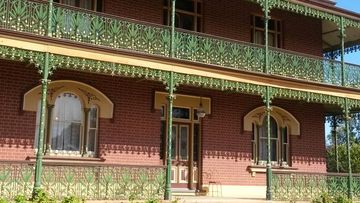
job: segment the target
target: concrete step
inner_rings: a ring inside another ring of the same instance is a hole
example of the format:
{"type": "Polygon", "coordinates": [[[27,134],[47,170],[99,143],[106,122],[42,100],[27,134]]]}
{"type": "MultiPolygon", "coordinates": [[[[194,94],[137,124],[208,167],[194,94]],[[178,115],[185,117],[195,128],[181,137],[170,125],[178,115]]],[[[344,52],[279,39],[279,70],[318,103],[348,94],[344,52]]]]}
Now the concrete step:
{"type": "Polygon", "coordinates": [[[172,188],[172,196],[176,197],[187,196],[196,196],[196,192],[198,191],[194,190],[191,190],[187,188],[172,188]]]}

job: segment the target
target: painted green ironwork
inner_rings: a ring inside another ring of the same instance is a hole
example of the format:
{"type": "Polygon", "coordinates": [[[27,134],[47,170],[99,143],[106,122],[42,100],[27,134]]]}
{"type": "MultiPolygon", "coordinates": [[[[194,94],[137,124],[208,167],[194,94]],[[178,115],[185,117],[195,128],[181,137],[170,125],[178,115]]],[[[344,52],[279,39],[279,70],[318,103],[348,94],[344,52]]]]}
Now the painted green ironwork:
{"type": "MultiPolygon", "coordinates": [[[[306,200],[311,200],[319,197],[323,193],[327,193],[332,196],[336,196],[340,195],[347,196],[348,194],[348,178],[347,174],[328,174],[294,173],[283,173],[285,174],[273,173],[273,187],[272,185],[273,198],[275,200],[289,201],[306,200]]],[[[352,181],[354,188],[353,199],[358,200],[360,199],[360,176],[355,176],[352,181]]]]}
{"type": "MultiPolygon", "coordinates": [[[[131,20],[118,18],[104,14],[90,12],[61,5],[55,4],[51,26],[52,32],[52,37],[101,46],[163,56],[170,57],[171,33],[169,27],[150,24],[145,24],[131,20]]],[[[175,36],[174,57],[180,59],[219,66],[237,70],[246,71],[263,72],[264,64],[264,46],[258,45],[201,34],[176,31],[175,36]]],[[[336,85],[341,86],[341,77],[340,62],[318,58],[297,53],[271,48],[269,52],[269,74],[277,75],[304,80],[336,85]]],[[[2,28],[46,36],[46,21],[47,3],[34,2],[23,0],[0,0],[0,27],[2,28]]],[[[359,74],[352,74],[359,71],[360,66],[347,64],[345,70],[345,82],[347,87],[360,87],[359,74]]],[[[345,17],[344,26],[348,24],[345,17]]]]}
{"type": "MultiPolygon", "coordinates": [[[[44,58],[45,58],[44,63],[42,67],[42,87],[41,98],[40,117],[40,121],[38,139],[37,151],[36,158],[34,184],[33,191],[33,195],[36,195],[37,190],[41,188],[42,166],[42,160],[44,152],[43,151],[43,145],[45,134],[45,127],[47,107],[47,88],[49,80],[48,79],[49,75],[50,57],[50,53],[46,51],[44,58]]],[[[53,0],[48,0],[47,26],[46,35],[51,38],[51,24],[53,4],[53,0]]]]}
{"type": "Polygon", "coordinates": [[[37,190],[41,188],[42,163],[43,153],[43,144],[45,133],[46,112],[47,100],[47,88],[49,80],[48,81],[49,71],[49,63],[50,57],[48,52],[46,53],[45,54],[45,61],[43,66],[42,77],[42,85],[41,98],[40,119],[39,132],[36,158],[35,171],[35,178],[33,194],[35,195],[37,190]]]}
{"type": "MultiPolygon", "coordinates": [[[[269,9],[277,8],[280,9],[285,10],[303,15],[312,17],[324,20],[330,21],[339,25],[341,16],[328,12],[318,9],[310,7],[297,3],[293,1],[283,0],[269,0],[269,9]]],[[[349,27],[360,28],[360,22],[350,18],[345,18],[344,16],[344,19],[345,27],[349,27]]],[[[251,0],[249,1],[255,2],[259,4],[264,8],[265,0],[251,0]]]]}
{"type": "MultiPolygon", "coordinates": [[[[91,165],[87,166],[65,165],[43,165],[42,188],[50,194],[50,196],[60,199],[63,197],[72,195],[91,200],[102,200],[106,199],[113,200],[144,199],[162,199],[164,194],[165,175],[165,171],[163,167],[128,166],[114,165],[91,165]]],[[[12,199],[19,194],[23,194],[29,197],[31,196],[34,177],[33,169],[33,165],[25,162],[19,163],[3,162],[0,166],[0,196],[4,198],[12,199]]]]}
{"type": "MultiPolygon", "coordinates": [[[[49,74],[51,75],[57,68],[104,74],[115,76],[120,76],[142,78],[166,83],[170,75],[170,72],[161,70],[154,68],[127,65],[89,59],[74,57],[60,55],[50,54],[50,59],[49,74]]],[[[262,96],[265,95],[266,90],[266,86],[239,82],[197,75],[183,74],[174,72],[174,86],[187,85],[219,90],[224,91],[229,91],[262,96]]],[[[344,98],[335,96],[316,93],[283,88],[271,87],[270,99],[279,98],[300,100],[310,102],[337,105],[343,107],[344,105],[344,98]]],[[[35,67],[39,67],[44,61],[44,53],[9,47],[0,45],[0,58],[8,60],[12,60],[26,62],[34,64],[35,67]]],[[[350,109],[360,107],[360,100],[348,99],[350,109]]]]}
{"type": "Polygon", "coordinates": [[[48,9],[48,5],[45,3],[21,0],[0,0],[0,27],[8,29],[22,32],[26,32],[38,35],[46,35],[47,25],[48,9]]]}
{"type": "Polygon", "coordinates": [[[347,98],[345,98],[345,103],[343,111],[344,111],[345,130],[346,134],[346,144],[348,163],[348,188],[347,192],[348,198],[352,199],[353,195],[353,179],[351,163],[351,152],[350,133],[349,123],[351,119],[350,115],[349,113],[350,109],[347,98]]]}
{"type": "MultiPolygon", "coordinates": [[[[167,155],[166,159],[167,163],[166,174],[165,195],[164,199],[167,200],[171,200],[172,196],[171,188],[172,162],[172,135],[173,115],[173,111],[174,91],[176,90],[174,82],[174,72],[170,71],[170,76],[168,79],[166,83],[166,88],[169,94],[168,96],[167,117],[167,155]]],[[[171,7],[172,5],[171,14],[171,24],[170,57],[174,59],[175,50],[176,46],[175,41],[175,16],[176,0],[172,0],[172,2],[171,7]]]]}

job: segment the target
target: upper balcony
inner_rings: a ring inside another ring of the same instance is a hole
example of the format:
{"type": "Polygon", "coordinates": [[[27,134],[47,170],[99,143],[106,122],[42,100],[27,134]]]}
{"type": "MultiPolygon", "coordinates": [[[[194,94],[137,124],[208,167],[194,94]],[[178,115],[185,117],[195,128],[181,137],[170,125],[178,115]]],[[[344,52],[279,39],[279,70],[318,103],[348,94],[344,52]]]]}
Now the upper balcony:
{"type": "MultiPolygon", "coordinates": [[[[52,23],[50,37],[72,42],[98,46],[117,50],[134,52],[162,57],[169,57],[171,36],[170,27],[151,23],[134,20],[72,7],[55,3],[52,14],[52,23]]],[[[264,73],[264,67],[265,47],[261,45],[220,37],[202,33],[177,29],[175,33],[175,58],[186,61],[211,65],[222,70],[249,71],[257,73],[264,73]]],[[[343,75],[341,62],[320,57],[272,47],[269,51],[269,74],[292,79],[321,83],[338,86],[342,86],[342,80],[344,80],[344,86],[352,88],[360,88],[360,66],[352,64],[345,63],[343,75]]],[[[44,1],[16,0],[0,0],[0,29],[47,37],[48,2],[44,1]]]]}

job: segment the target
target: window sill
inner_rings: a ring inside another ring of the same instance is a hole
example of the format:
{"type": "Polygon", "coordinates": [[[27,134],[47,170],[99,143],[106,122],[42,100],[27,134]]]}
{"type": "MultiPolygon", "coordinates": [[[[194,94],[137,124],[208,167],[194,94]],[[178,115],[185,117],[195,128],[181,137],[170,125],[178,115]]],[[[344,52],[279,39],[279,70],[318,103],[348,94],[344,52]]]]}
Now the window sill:
{"type": "MultiPolygon", "coordinates": [[[[67,163],[72,164],[70,163],[83,164],[87,164],[103,162],[106,160],[102,158],[85,157],[75,156],[62,156],[56,155],[54,156],[50,155],[46,155],[44,156],[43,157],[43,162],[46,163],[67,163]]],[[[34,162],[36,161],[36,156],[29,156],[25,159],[32,162],[34,162]]]]}
{"type": "MultiPolygon", "coordinates": [[[[252,166],[248,166],[247,169],[253,178],[254,177],[256,176],[256,173],[266,173],[266,166],[262,165],[250,165],[252,166]]],[[[287,166],[272,166],[272,171],[278,171],[285,172],[289,172],[298,170],[298,168],[291,167],[287,166]]]]}

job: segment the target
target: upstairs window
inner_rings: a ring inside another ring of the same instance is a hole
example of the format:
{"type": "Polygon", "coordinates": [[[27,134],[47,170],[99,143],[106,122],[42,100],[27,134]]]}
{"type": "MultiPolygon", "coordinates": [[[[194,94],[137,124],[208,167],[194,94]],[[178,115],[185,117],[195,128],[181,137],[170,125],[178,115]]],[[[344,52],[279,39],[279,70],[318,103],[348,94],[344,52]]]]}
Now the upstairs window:
{"type": "MultiPolygon", "coordinates": [[[[265,23],[264,18],[260,16],[252,16],[251,21],[251,38],[253,43],[258,44],[265,45],[265,29],[264,31],[265,23]]],[[[268,25],[269,34],[268,37],[269,42],[269,46],[280,48],[282,47],[282,27],[281,22],[280,20],[270,19],[268,25]]]]}
{"type": "Polygon", "coordinates": [[[54,2],[63,4],[75,7],[77,7],[81,8],[95,11],[100,12],[102,11],[103,3],[103,1],[101,0],[55,0],[54,2]]]}
{"type": "MultiPolygon", "coordinates": [[[[201,32],[202,30],[202,0],[177,0],[176,2],[175,21],[175,27],[188,30],[201,32]]],[[[170,25],[171,23],[171,15],[172,1],[170,0],[163,0],[163,15],[164,25],[170,25]]]]}

